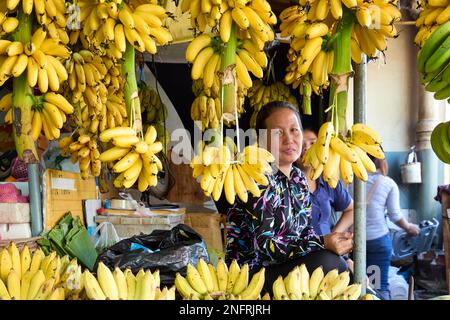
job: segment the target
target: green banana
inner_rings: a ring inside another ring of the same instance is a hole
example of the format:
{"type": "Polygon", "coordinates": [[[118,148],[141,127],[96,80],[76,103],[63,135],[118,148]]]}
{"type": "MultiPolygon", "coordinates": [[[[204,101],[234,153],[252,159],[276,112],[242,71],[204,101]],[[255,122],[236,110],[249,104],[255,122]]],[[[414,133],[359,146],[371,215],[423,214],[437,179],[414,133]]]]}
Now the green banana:
{"type": "Polygon", "coordinates": [[[445,149],[444,144],[448,147],[450,143],[448,136],[448,122],[442,122],[437,125],[433,130],[431,136],[431,144],[432,148],[436,155],[442,162],[446,163],[450,163],[450,152],[445,149]]]}
{"type": "Polygon", "coordinates": [[[419,52],[417,62],[417,67],[420,73],[425,72],[425,65],[430,57],[447,38],[450,34],[450,21],[448,21],[433,32],[427,40],[422,48],[419,52]]]}
{"type": "Polygon", "coordinates": [[[431,56],[427,61],[425,65],[425,72],[431,72],[435,71],[442,70],[445,64],[446,65],[450,60],[450,36],[448,36],[445,40],[431,56]]]}
{"type": "Polygon", "coordinates": [[[450,64],[448,64],[446,68],[444,70],[442,74],[442,79],[448,83],[450,83],[450,64]]]}
{"type": "Polygon", "coordinates": [[[442,100],[446,99],[450,97],[450,84],[447,84],[445,87],[436,92],[435,91],[434,98],[437,100],[442,100]]]}
{"type": "Polygon", "coordinates": [[[428,83],[425,87],[426,91],[432,92],[436,92],[446,87],[447,86],[447,82],[440,77],[437,77],[428,83]]]}

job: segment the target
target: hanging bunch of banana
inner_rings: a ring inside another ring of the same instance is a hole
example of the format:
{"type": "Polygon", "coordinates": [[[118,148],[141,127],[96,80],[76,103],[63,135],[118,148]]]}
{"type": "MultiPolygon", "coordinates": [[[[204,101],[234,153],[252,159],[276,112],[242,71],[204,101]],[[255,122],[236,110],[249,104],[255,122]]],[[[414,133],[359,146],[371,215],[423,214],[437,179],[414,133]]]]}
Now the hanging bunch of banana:
{"type": "Polygon", "coordinates": [[[354,124],[349,131],[349,136],[345,137],[338,135],[332,122],[326,122],[320,128],[317,141],[306,151],[301,161],[304,166],[312,167],[309,174],[311,179],[315,180],[321,175],[326,182],[333,188],[335,188],[340,178],[347,184],[352,183],[354,174],[363,181],[368,180],[368,172],[375,172],[376,168],[374,162],[369,158],[368,154],[376,158],[384,159],[384,153],[381,147],[381,139],[377,132],[371,128],[363,124],[359,123],[354,124]]]}
{"type": "Polygon", "coordinates": [[[423,47],[426,41],[430,36],[440,25],[444,24],[450,20],[450,1],[446,0],[420,0],[420,8],[422,9],[416,21],[416,27],[419,29],[415,37],[414,41],[419,47],[423,47]]]}
{"type": "Polygon", "coordinates": [[[196,267],[190,263],[187,266],[186,276],[184,277],[179,273],[176,274],[175,283],[177,290],[185,300],[254,300],[261,299],[261,293],[265,279],[265,270],[263,267],[250,278],[249,271],[249,266],[246,264],[240,266],[235,259],[228,267],[223,260],[220,258],[216,267],[209,263],[206,263],[203,259],[199,259],[196,267]]]}
{"type": "Polygon", "coordinates": [[[21,8],[26,15],[31,15],[34,9],[36,17],[38,23],[42,25],[47,25],[54,21],[61,28],[65,28],[67,25],[66,11],[65,0],[37,0],[33,1],[29,0],[6,0],[6,6],[7,10],[11,12],[17,10],[21,8]]]}
{"type": "Polygon", "coordinates": [[[449,20],[437,28],[428,38],[419,52],[417,59],[417,66],[418,70],[421,75],[420,79],[421,83],[425,85],[425,91],[434,92],[434,98],[437,100],[445,100],[450,101],[450,20],[449,20]]]}
{"type": "Polygon", "coordinates": [[[161,122],[166,120],[168,115],[166,105],[162,101],[159,95],[156,90],[152,87],[144,83],[139,83],[139,97],[146,122],[146,123],[151,124],[161,122]]]}
{"type": "Polygon", "coordinates": [[[183,0],[181,4],[182,12],[190,11],[191,17],[192,27],[197,29],[202,33],[206,31],[208,27],[218,29],[221,40],[225,43],[229,41],[233,23],[236,23],[238,27],[238,33],[241,39],[251,39],[260,50],[262,50],[266,41],[274,41],[274,34],[271,25],[275,25],[277,21],[276,15],[272,12],[270,4],[265,0],[237,0],[207,0],[203,1],[197,0],[183,0]]]}
{"type": "Polygon", "coordinates": [[[83,35],[88,39],[90,44],[96,49],[105,54],[116,59],[120,59],[125,51],[127,41],[134,46],[134,48],[140,52],[146,51],[152,54],[157,53],[157,45],[165,45],[173,40],[171,33],[163,25],[164,21],[167,16],[165,9],[153,1],[122,1],[98,2],[87,0],[80,0],[76,2],[80,9],[80,15],[82,27],[82,32],[74,34],[74,37],[79,37],[83,43],[83,35]]]}
{"type": "Polygon", "coordinates": [[[49,90],[58,91],[62,82],[68,80],[68,75],[63,63],[65,59],[70,58],[70,49],[56,39],[47,38],[47,32],[40,26],[31,37],[31,41],[25,44],[19,41],[0,40],[0,85],[3,85],[5,81],[12,77],[20,77],[26,70],[28,85],[33,88],[37,85],[41,93],[45,93],[49,90]]]}
{"type": "MultiPolygon", "coordinates": [[[[222,110],[220,101],[218,91],[206,89],[207,90],[193,90],[197,96],[193,102],[191,106],[191,117],[202,132],[210,128],[215,129],[219,128],[222,115],[222,110]]],[[[201,81],[194,81],[193,87],[198,86],[203,87],[201,81]]]]}
{"type": "Polygon", "coordinates": [[[286,277],[279,276],[273,284],[273,292],[274,300],[359,300],[361,293],[361,284],[353,284],[349,285],[350,281],[349,270],[339,273],[336,268],[324,274],[322,267],[318,267],[310,274],[304,263],[290,271],[286,277]]]}
{"type": "Polygon", "coordinates": [[[245,147],[242,153],[238,153],[237,146],[227,138],[221,146],[205,145],[202,140],[197,149],[197,153],[191,161],[191,168],[193,168],[193,177],[197,178],[201,176],[199,184],[207,197],[211,196],[216,201],[218,201],[223,191],[227,200],[230,204],[235,204],[236,194],[242,202],[248,202],[248,191],[255,197],[260,197],[260,190],[258,185],[268,186],[268,178],[264,175],[272,172],[271,162],[275,161],[273,155],[265,149],[261,148],[256,145],[250,145],[245,147]]]}
{"type": "Polygon", "coordinates": [[[10,33],[14,32],[18,26],[19,22],[17,18],[15,17],[9,17],[4,13],[6,12],[1,11],[0,14],[0,36],[3,36],[10,33]]]}
{"type": "Polygon", "coordinates": [[[78,162],[81,174],[82,179],[86,179],[89,178],[90,174],[95,177],[99,177],[101,169],[100,153],[96,139],[90,134],[84,134],[80,134],[76,140],[72,141],[74,135],[62,138],[59,142],[59,147],[61,148],[63,156],[70,156],[73,164],[78,162]]]}
{"type": "Polygon", "coordinates": [[[157,186],[157,173],[163,169],[162,164],[157,155],[163,148],[161,141],[156,141],[157,135],[155,127],[149,126],[144,137],[138,135],[134,129],[127,127],[117,127],[103,131],[99,136],[101,142],[111,142],[113,146],[99,155],[100,161],[112,164],[112,172],[119,174],[113,183],[117,188],[131,188],[137,181],[139,191],[144,192],[148,187],[157,186]]]}
{"type": "MultiPolygon", "coordinates": [[[[61,95],[53,92],[49,92],[41,96],[33,96],[33,102],[31,119],[32,136],[34,141],[37,141],[42,131],[47,139],[49,140],[59,139],[60,135],[60,131],[64,124],[67,120],[67,116],[74,112],[74,107],[61,95]]],[[[0,111],[6,111],[5,120],[6,125],[12,123],[12,100],[13,93],[7,93],[0,101],[0,111]]]]}

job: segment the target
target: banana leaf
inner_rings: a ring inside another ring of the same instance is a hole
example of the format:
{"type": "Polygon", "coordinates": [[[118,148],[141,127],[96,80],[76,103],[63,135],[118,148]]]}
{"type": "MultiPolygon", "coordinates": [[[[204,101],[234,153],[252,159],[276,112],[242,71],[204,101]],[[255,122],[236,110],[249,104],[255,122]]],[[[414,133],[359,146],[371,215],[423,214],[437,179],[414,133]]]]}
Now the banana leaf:
{"type": "Polygon", "coordinates": [[[79,217],[74,218],[69,211],[57,224],[54,228],[48,232],[41,234],[41,239],[37,241],[46,255],[55,250],[59,256],[69,255],[72,258],[76,257],[83,265],[92,271],[94,265],[97,258],[97,253],[93,244],[87,232],[87,229],[83,226],[79,217]]]}

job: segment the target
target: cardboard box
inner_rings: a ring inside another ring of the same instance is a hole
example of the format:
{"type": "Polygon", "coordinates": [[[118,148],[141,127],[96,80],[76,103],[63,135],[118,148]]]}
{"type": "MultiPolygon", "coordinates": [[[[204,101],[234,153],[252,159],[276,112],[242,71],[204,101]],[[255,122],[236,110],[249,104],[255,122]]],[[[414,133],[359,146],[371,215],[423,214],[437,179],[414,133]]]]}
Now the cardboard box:
{"type": "Polygon", "coordinates": [[[44,211],[43,216],[44,231],[47,231],[54,227],[59,220],[64,216],[64,214],[70,211],[73,216],[78,216],[86,226],[83,211],[83,200],[91,199],[95,199],[97,195],[95,180],[93,177],[85,180],[81,179],[81,174],[49,169],[45,171],[43,181],[43,207],[44,211]]]}
{"type": "Polygon", "coordinates": [[[213,248],[219,250],[224,250],[223,240],[221,226],[222,219],[220,213],[195,212],[191,212],[186,214],[185,220],[185,224],[191,227],[202,236],[208,248],[213,248]]]}

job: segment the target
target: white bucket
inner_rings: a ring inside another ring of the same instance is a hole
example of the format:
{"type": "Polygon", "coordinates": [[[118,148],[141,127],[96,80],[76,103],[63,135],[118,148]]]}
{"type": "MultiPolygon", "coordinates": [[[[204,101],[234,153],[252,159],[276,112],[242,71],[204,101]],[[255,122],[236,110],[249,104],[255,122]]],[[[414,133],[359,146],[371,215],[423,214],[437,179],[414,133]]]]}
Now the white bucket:
{"type": "Polygon", "coordinates": [[[413,163],[408,163],[400,165],[401,169],[401,173],[402,181],[405,184],[420,183],[422,182],[421,175],[421,163],[419,162],[411,162],[413,163]]]}

